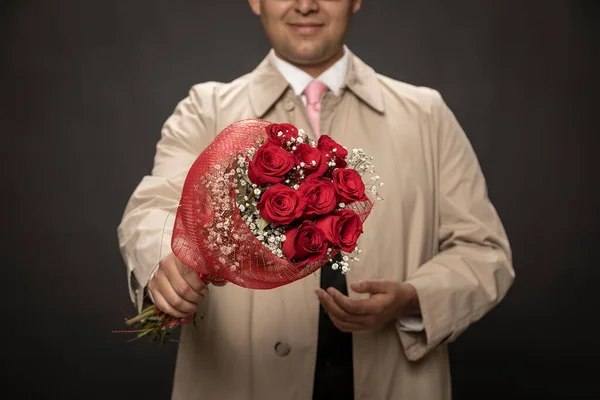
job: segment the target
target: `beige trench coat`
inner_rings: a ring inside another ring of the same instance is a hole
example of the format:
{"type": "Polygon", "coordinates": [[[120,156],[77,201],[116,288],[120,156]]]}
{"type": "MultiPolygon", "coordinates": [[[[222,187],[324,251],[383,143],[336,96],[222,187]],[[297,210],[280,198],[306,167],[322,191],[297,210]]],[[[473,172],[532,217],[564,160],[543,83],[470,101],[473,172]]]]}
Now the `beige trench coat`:
{"type": "MultiPolygon", "coordinates": [[[[378,330],[353,334],[355,399],[450,400],[451,384],[447,344],[502,300],[515,278],[509,244],[500,220],[487,195],[486,184],[477,159],[463,130],[436,90],[409,85],[377,74],[351,53],[349,72],[339,97],[327,92],[321,105],[322,131],[349,148],[361,148],[374,157],[374,164],[385,185],[380,192],[384,196],[366,222],[359,244],[363,251],[361,260],[353,265],[347,280],[386,279],[411,282],[419,294],[425,330],[417,333],[402,331],[397,320],[378,330]]],[[[319,287],[320,275],[316,273],[289,285],[268,291],[253,291],[231,285],[210,288],[210,296],[199,306],[197,326],[183,327],[176,365],[173,399],[258,400],[311,400],[317,347],[319,301],[313,291],[319,287]]],[[[252,72],[230,83],[209,82],[195,85],[164,125],[151,175],[144,177],[130,198],[117,234],[127,268],[132,300],[140,308],[145,285],[158,260],[169,252],[170,237],[175,211],[186,172],[201,151],[226,125],[244,118],[257,117],[276,122],[289,122],[312,133],[304,106],[267,58],[252,72]]]]}

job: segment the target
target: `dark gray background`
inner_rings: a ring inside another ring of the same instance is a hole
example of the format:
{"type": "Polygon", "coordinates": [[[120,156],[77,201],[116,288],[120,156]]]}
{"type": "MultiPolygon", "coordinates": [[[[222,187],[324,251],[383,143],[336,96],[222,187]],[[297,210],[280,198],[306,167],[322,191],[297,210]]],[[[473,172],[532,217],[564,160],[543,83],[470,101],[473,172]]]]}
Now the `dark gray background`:
{"type": "MultiPolygon", "coordinates": [[[[243,0],[120,1],[6,1],[1,2],[0,37],[1,52],[0,109],[2,136],[3,279],[3,341],[8,383],[3,392],[18,391],[26,398],[168,398],[176,348],[124,342],[127,338],[110,332],[123,327],[120,307],[133,313],[127,294],[125,269],[118,251],[116,231],[127,198],[143,175],[149,172],[161,125],[192,84],[208,80],[228,81],[253,69],[269,49],[258,20],[243,0]]],[[[472,327],[451,347],[455,399],[501,399],[539,395],[546,399],[600,398],[598,379],[598,256],[599,222],[597,101],[598,1],[366,0],[352,27],[347,45],[379,72],[404,81],[438,88],[458,117],[474,145],[489,183],[490,194],[504,222],[513,246],[517,279],[505,302],[472,327]]]]}

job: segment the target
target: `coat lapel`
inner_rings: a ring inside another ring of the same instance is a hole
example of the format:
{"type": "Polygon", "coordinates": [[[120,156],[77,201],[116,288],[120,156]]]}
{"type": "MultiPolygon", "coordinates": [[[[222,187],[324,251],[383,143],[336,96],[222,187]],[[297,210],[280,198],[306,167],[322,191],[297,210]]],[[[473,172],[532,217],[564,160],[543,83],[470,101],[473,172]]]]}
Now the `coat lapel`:
{"type": "Polygon", "coordinates": [[[380,113],[384,113],[385,109],[384,104],[382,87],[376,72],[359,58],[350,52],[350,61],[347,76],[343,87],[347,88],[355,95],[365,103],[375,110],[380,113]]]}
{"type": "MultiPolygon", "coordinates": [[[[262,118],[280,98],[289,86],[289,84],[273,64],[270,57],[266,56],[263,60],[250,75],[249,92],[250,101],[256,118],[262,118]]],[[[350,61],[348,71],[343,88],[347,88],[355,95],[364,102],[379,113],[384,113],[385,109],[384,104],[382,87],[376,72],[350,51],[350,61]]]]}
{"type": "Polygon", "coordinates": [[[280,98],[288,87],[289,84],[273,64],[269,56],[266,56],[263,60],[251,74],[249,86],[249,98],[256,118],[262,118],[280,98]]]}

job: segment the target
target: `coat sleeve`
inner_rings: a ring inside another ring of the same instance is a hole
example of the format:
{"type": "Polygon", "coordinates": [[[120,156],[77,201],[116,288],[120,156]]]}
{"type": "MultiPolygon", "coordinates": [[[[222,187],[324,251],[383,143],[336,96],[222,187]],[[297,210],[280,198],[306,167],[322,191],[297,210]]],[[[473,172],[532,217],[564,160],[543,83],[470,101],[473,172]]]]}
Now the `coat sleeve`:
{"type": "Polygon", "coordinates": [[[120,223],[117,229],[118,240],[121,254],[126,265],[128,286],[131,299],[138,312],[143,307],[144,293],[152,272],[162,258],[171,253],[171,236],[177,208],[183,185],[189,169],[201,152],[216,135],[215,128],[212,96],[214,85],[204,84],[194,86],[189,92],[187,97],[181,101],[163,125],[160,138],[157,144],[151,174],[143,177],[128,200],[120,223]]]}
{"type": "Polygon", "coordinates": [[[409,332],[400,329],[399,322],[395,325],[408,359],[414,361],[418,360],[440,344],[453,341],[471,324],[480,319],[504,298],[515,278],[509,241],[498,215],[488,196],[485,179],[475,153],[465,133],[439,93],[435,92],[435,99],[431,110],[433,142],[437,142],[438,199],[437,203],[439,214],[438,237],[439,248],[436,256],[422,265],[406,280],[417,289],[424,327],[423,332],[409,332]]]}

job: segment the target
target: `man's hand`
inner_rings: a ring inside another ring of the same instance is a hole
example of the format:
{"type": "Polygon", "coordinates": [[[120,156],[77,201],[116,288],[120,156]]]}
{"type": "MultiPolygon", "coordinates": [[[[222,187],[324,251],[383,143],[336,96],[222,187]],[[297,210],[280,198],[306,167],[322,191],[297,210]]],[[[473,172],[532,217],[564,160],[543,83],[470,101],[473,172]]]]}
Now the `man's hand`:
{"type": "Polygon", "coordinates": [[[157,307],[162,311],[176,318],[182,318],[195,312],[198,304],[208,293],[208,287],[201,279],[197,272],[187,267],[171,253],[160,261],[159,268],[148,286],[157,307]]]}
{"type": "Polygon", "coordinates": [[[370,297],[366,299],[351,299],[334,288],[330,288],[326,291],[320,288],[316,290],[317,296],[334,324],[343,332],[354,332],[376,328],[393,320],[406,316],[416,316],[420,314],[417,292],[413,286],[409,284],[383,280],[369,280],[351,284],[351,289],[358,293],[371,293],[370,297]]]}

